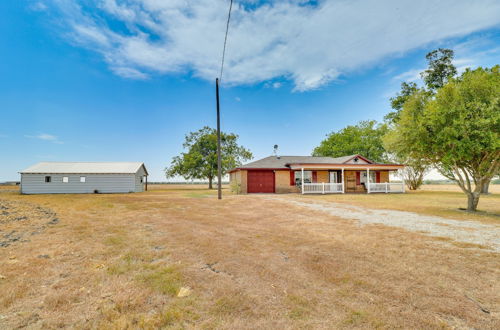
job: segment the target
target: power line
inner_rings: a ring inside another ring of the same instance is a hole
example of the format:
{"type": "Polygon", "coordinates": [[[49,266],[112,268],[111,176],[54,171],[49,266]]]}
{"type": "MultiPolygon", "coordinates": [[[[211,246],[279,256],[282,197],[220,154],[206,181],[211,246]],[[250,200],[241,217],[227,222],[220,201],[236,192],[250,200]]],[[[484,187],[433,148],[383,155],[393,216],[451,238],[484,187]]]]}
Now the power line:
{"type": "Polygon", "coordinates": [[[233,0],[231,0],[230,3],[227,21],[225,34],[223,50],[221,64],[221,68],[219,78],[220,82],[222,79],[223,69],[224,65],[225,55],[227,39],[231,14],[233,2],[233,0]]]}

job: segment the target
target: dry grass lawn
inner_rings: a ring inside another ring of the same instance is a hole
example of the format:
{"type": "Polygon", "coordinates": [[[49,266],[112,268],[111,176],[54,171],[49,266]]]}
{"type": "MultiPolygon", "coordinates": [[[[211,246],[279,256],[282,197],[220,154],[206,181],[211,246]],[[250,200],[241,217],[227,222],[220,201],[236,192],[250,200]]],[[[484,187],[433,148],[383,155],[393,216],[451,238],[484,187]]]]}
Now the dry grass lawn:
{"type": "Polygon", "coordinates": [[[478,207],[478,212],[470,213],[459,209],[467,207],[467,200],[466,196],[457,185],[423,185],[421,190],[413,191],[408,191],[404,194],[386,194],[382,193],[374,194],[342,194],[320,195],[299,195],[302,197],[344,203],[372,208],[383,209],[388,209],[414,212],[427,215],[434,215],[452,219],[467,220],[475,220],[486,223],[495,223],[500,224],[500,185],[490,185],[490,195],[481,195],[478,207]]]}
{"type": "MultiPolygon", "coordinates": [[[[0,249],[0,328],[53,328],[62,327],[119,329],[126,328],[274,328],[500,328],[500,258],[497,254],[394,228],[377,225],[360,226],[354,221],[334,217],[258,196],[228,196],[221,201],[215,200],[215,193],[196,186],[151,186],[147,193],[107,195],[21,195],[13,191],[0,192],[0,203],[53,210],[60,222],[53,224],[39,224],[29,211],[26,219],[8,223],[9,231],[33,233],[33,226],[44,227],[39,231],[0,249]],[[189,287],[192,293],[186,297],[176,297],[181,287],[189,287]]],[[[416,211],[447,214],[457,207],[452,201],[464,200],[454,192],[423,192],[406,195],[371,195],[319,196],[303,198],[329,198],[376,207],[409,208],[416,211]]],[[[494,212],[498,213],[498,194],[482,199],[480,207],[490,212],[485,221],[494,221],[494,212]]],[[[0,222],[0,238],[5,234],[6,226],[0,222]]],[[[472,215],[456,212],[465,218],[472,215]]],[[[15,212],[7,207],[4,212],[15,212]]]]}

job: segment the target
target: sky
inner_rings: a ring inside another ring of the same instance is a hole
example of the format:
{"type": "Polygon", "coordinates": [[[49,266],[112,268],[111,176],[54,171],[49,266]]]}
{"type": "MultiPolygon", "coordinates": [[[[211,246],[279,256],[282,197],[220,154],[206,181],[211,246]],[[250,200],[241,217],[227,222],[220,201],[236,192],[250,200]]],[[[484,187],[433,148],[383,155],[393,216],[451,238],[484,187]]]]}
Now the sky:
{"type": "MultiPolygon", "coordinates": [[[[206,126],[215,127],[215,79],[219,74],[229,0],[17,0],[0,2],[0,181],[19,180],[19,171],[39,161],[143,161],[150,172],[150,181],[166,181],[163,171],[181,151],[185,134],[206,126]]],[[[280,155],[309,155],[327,134],[362,120],[381,120],[390,109],[389,99],[396,94],[402,81],[420,82],[419,73],[426,68],[425,54],[439,46],[455,50],[455,64],[462,72],[466,67],[491,66],[500,63],[500,0],[388,1],[334,0],[312,1],[288,0],[263,1],[253,0],[234,0],[221,88],[221,130],[239,134],[239,143],[251,151],[256,159],[270,155],[277,143],[280,155]]]]}

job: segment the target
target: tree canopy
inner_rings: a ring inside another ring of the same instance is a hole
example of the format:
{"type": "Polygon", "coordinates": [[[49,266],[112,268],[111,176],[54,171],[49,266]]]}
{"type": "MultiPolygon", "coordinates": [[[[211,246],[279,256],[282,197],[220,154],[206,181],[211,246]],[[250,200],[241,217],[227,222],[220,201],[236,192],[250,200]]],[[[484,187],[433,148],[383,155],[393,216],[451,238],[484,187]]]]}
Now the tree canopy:
{"type": "Polygon", "coordinates": [[[383,119],[390,124],[395,124],[400,118],[400,113],[403,108],[404,104],[408,99],[411,96],[415,93],[420,90],[415,82],[401,82],[401,91],[394,97],[390,98],[391,107],[394,111],[389,112],[383,119]]]}
{"type": "MultiPolygon", "coordinates": [[[[209,182],[209,188],[212,189],[213,178],[217,176],[217,135],[215,129],[206,126],[196,132],[192,132],[186,135],[183,147],[186,151],[173,158],[171,165],[165,171],[166,177],[180,176],[186,179],[207,179],[209,182]]],[[[222,173],[225,174],[231,169],[240,165],[244,161],[251,159],[253,157],[251,152],[243,147],[237,144],[238,135],[231,133],[225,133],[221,132],[221,153],[222,173]]]]}
{"type": "Polygon", "coordinates": [[[468,70],[457,78],[451,78],[447,84],[438,89],[436,94],[433,98],[423,92],[414,93],[404,104],[400,120],[394,131],[388,134],[387,141],[395,150],[407,150],[408,154],[415,158],[425,159],[437,167],[441,174],[457,183],[468,197],[468,210],[476,210],[482,188],[498,173],[500,165],[500,82],[499,65],[489,69],[479,68],[475,70],[468,70]]]}
{"type": "Polygon", "coordinates": [[[331,133],[321,142],[319,146],[314,149],[313,156],[339,157],[354,154],[360,154],[376,162],[383,162],[385,159],[385,151],[382,142],[382,137],[387,131],[387,125],[379,124],[375,120],[361,121],[355,125],[350,125],[336,132],[331,133]]]}
{"type": "Polygon", "coordinates": [[[426,56],[428,63],[428,69],[421,73],[421,76],[425,84],[429,91],[434,92],[438,89],[442,87],[452,78],[457,74],[456,68],[452,63],[454,56],[454,50],[440,48],[430,52],[426,56]]]}

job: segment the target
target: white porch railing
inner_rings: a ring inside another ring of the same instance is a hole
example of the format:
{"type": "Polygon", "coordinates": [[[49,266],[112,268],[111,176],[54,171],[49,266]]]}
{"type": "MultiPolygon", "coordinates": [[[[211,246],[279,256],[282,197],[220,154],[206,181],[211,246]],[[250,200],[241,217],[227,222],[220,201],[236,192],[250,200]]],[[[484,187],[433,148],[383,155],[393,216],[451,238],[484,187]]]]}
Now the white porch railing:
{"type": "Polygon", "coordinates": [[[343,191],[343,184],[341,183],[304,183],[303,189],[303,193],[305,194],[310,193],[322,194],[331,193],[342,193],[343,191]]]}
{"type": "Polygon", "coordinates": [[[404,183],[369,183],[369,192],[372,193],[403,193],[404,191],[404,183]]]}

